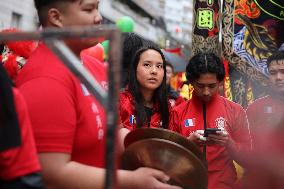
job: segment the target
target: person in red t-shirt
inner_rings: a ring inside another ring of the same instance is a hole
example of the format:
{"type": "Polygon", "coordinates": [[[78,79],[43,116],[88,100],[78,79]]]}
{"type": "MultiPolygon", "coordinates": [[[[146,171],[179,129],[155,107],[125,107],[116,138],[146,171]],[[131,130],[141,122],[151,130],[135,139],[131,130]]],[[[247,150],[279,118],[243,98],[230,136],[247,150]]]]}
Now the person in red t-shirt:
{"type": "Polygon", "coordinates": [[[40,174],[39,175],[40,168],[38,159],[36,154],[36,150],[30,122],[25,102],[18,90],[12,87],[11,82],[1,63],[0,64],[0,107],[1,105],[0,112],[0,188],[5,188],[9,189],[18,188],[29,189],[34,188],[34,189],[43,187],[40,174]]]}
{"type": "Polygon", "coordinates": [[[173,76],[174,72],[174,68],[172,64],[168,62],[166,64],[166,77],[167,91],[169,100],[171,107],[174,107],[180,104],[186,100],[182,99],[184,98],[180,96],[178,92],[173,89],[170,84],[170,81],[173,76]]]}
{"type": "Polygon", "coordinates": [[[283,188],[284,184],[283,179],[283,174],[279,177],[280,174],[277,172],[281,167],[271,165],[270,163],[273,159],[276,165],[283,165],[284,149],[283,151],[284,139],[284,68],[284,51],[277,51],[268,58],[267,63],[269,74],[269,78],[271,85],[269,89],[269,95],[262,98],[258,99],[248,106],[247,113],[250,126],[253,144],[253,152],[251,156],[251,162],[252,166],[249,170],[249,188],[256,188],[260,189],[269,188],[277,189],[283,188]]]}
{"type": "Polygon", "coordinates": [[[208,189],[233,189],[237,178],[233,160],[234,160],[243,166],[244,161],[241,154],[250,152],[251,142],[248,126],[247,118],[245,112],[241,106],[222,97],[218,93],[219,86],[222,82],[225,74],[224,66],[221,62],[219,57],[212,53],[199,53],[192,57],[187,66],[186,71],[187,80],[193,85],[194,90],[192,99],[174,108],[171,114],[169,126],[171,130],[178,132],[201,147],[203,147],[203,152],[208,164],[208,189]],[[207,137],[203,136],[205,127],[220,129],[214,134],[209,134],[207,137]]]}
{"type": "Polygon", "coordinates": [[[120,123],[124,129],[119,130],[123,133],[125,130],[125,134],[134,129],[144,127],[168,128],[168,124],[169,114],[167,98],[166,91],[166,77],[165,60],[163,55],[160,49],[156,47],[152,46],[146,46],[141,48],[135,53],[133,61],[130,66],[129,73],[129,81],[128,85],[125,90],[120,93],[120,100],[119,104],[120,116],[120,123]]]}
{"type": "MultiPolygon", "coordinates": [[[[105,125],[106,121],[105,112],[103,108],[95,98],[90,94],[86,88],[62,63],[47,47],[44,43],[40,43],[39,46],[31,56],[17,78],[17,84],[26,100],[28,107],[34,132],[37,149],[42,168],[43,176],[48,188],[94,188],[99,189],[104,187],[105,176],[104,161],[105,133],[105,125]]],[[[101,23],[102,18],[98,10],[99,0],[51,0],[45,1],[39,0],[35,0],[35,4],[37,9],[40,21],[43,27],[55,27],[60,28],[68,26],[76,26],[97,25],[101,23]]],[[[119,188],[135,188],[139,189],[156,187],[161,188],[176,189],[180,188],[163,183],[170,178],[161,171],[148,168],[142,168],[132,171],[119,170],[117,173],[119,188]]],[[[82,52],[81,56],[84,64],[103,87],[106,87],[106,66],[102,63],[82,52]]],[[[83,44],[73,40],[66,43],[78,57],[83,47],[91,41],[85,40],[83,44]]]]}

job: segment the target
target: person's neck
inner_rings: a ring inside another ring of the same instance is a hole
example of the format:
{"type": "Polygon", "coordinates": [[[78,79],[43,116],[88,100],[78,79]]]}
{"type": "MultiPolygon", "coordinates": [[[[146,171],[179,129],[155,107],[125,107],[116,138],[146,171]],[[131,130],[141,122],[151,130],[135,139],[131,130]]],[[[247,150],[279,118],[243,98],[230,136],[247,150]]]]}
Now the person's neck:
{"type": "Polygon", "coordinates": [[[151,108],[153,107],[153,92],[147,91],[143,91],[142,89],[141,93],[142,91],[143,101],[144,106],[151,108]]]}
{"type": "Polygon", "coordinates": [[[277,91],[271,90],[273,91],[269,92],[269,95],[273,98],[283,101],[284,101],[284,94],[277,91]]]}

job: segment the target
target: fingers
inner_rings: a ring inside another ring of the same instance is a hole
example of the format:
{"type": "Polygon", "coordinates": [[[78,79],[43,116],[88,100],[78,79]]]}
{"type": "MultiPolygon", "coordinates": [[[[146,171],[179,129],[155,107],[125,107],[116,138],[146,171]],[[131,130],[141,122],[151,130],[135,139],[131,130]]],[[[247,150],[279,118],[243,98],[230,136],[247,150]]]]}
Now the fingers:
{"type": "Polygon", "coordinates": [[[225,136],[224,137],[228,136],[228,132],[226,131],[217,131],[216,133],[221,136],[225,136]]]}
{"type": "Polygon", "coordinates": [[[164,182],[164,183],[169,181],[170,177],[163,172],[155,169],[149,168],[148,168],[150,172],[151,170],[151,175],[162,182],[164,182]]]}
{"type": "Polygon", "coordinates": [[[182,189],[181,187],[170,185],[165,182],[168,182],[170,179],[169,175],[168,177],[164,172],[154,169],[150,168],[146,168],[151,172],[151,174],[156,180],[156,184],[153,185],[156,185],[152,188],[159,189],[182,189]]]}
{"type": "Polygon", "coordinates": [[[228,135],[224,136],[225,135],[219,135],[211,134],[208,136],[208,140],[213,141],[213,142],[222,146],[226,145],[226,144],[228,140],[228,135]]]}

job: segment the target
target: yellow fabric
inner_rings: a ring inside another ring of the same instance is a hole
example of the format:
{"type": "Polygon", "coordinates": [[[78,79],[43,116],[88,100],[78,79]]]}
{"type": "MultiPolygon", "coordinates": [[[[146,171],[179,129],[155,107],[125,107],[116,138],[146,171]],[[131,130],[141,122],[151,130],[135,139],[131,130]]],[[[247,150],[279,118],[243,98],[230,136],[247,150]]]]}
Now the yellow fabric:
{"type": "Polygon", "coordinates": [[[226,76],[224,80],[224,94],[225,98],[226,98],[231,101],[233,100],[231,88],[231,85],[229,76],[226,76]]]}
{"type": "Polygon", "coordinates": [[[244,169],[238,164],[234,161],[233,162],[236,169],[237,175],[237,176],[238,179],[242,178],[244,173],[244,169]]]}

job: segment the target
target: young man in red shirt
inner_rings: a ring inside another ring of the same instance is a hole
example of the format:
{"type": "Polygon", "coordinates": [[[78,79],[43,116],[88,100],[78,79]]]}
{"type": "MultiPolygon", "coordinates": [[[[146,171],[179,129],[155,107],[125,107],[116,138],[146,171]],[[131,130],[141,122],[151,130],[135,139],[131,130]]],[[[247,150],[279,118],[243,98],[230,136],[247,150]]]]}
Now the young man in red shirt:
{"type": "MultiPolygon", "coordinates": [[[[35,137],[37,149],[42,168],[44,178],[48,188],[66,188],[70,189],[75,188],[94,188],[99,189],[104,187],[105,170],[104,168],[105,127],[106,119],[104,109],[93,96],[92,97],[85,87],[61,62],[47,47],[44,43],[41,43],[37,49],[31,56],[23,69],[17,79],[17,83],[27,102],[35,137]]],[[[102,19],[98,9],[99,0],[35,0],[35,4],[37,9],[40,21],[43,27],[55,27],[59,28],[70,26],[99,25],[102,19]]],[[[119,170],[117,174],[119,188],[129,189],[136,188],[162,188],[175,189],[180,188],[163,183],[170,178],[161,171],[145,168],[141,168],[134,171],[125,171],[119,170]]],[[[104,65],[96,60],[88,61],[86,55],[82,54],[83,59],[83,63],[89,70],[95,78],[99,79],[102,86],[105,86],[107,80],[104,65]]],[[[70,48],[79,56],[81,49],[80,44],[68,43],[70,48]]]]}
{"type": "Polygon", "coordinates": [[[250,149],[251,143],[249,133],[248,124],[245,112],[241,106],[222,97],[218,93],[219,85],[221,85],[225,74],[224,67],[219,57],[212,53],[200,53],[191,58],[186,69],[186,74],[188,81],[193,85],[194,90],[192,99],[174,108],[171,114],[170,123],[169,127],[173,130],[181,134],[201,147],[208,163],[208,189],[233,189],[236,179],[236,171],[233,163],[233,159],[242,165],[242,159],[238,156],[243,152],[245,152],[250,149]],[[216,134],[209,134],[208,137],[203,136],[205,125],[204,127],[204,122],[206,122],[206,127],[219,129],[216,134]]]}
{"type": "Polygon", "coordinates": [[[252,160],[257,166],[253,166],[250,171],[249,184],[251,184],[250,188],[283,188],[283,178],[277,176],[275,171],[282,168],[278,167],[273,168],[266,160],[272,159],[277,160],[281,160],[281,162],[274,161],[278,165],[283,165],[284,150],[283,149],[284,141],[283,137],[284,133],[283,129],[284,125],[284,51],[277,51],[268,58],[267,63],[269,74],[270,85],[268,95],[253,102],[246,110],[251,130],[252,139],[254,152],[251,156],[252,160]],[[253,157],[259,157],[256,161],[253,157]],[[268,170],[274,170],[274,173],[268,170]]]}

